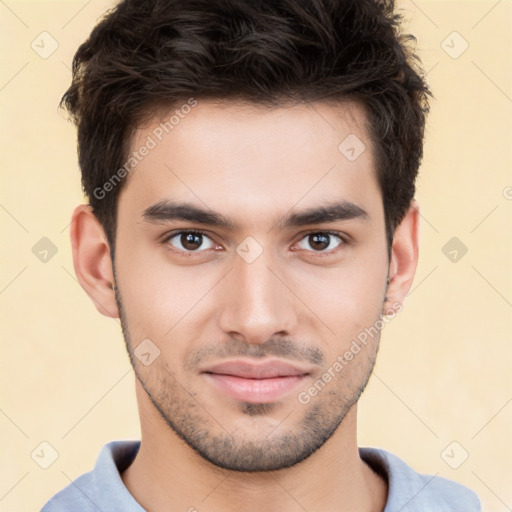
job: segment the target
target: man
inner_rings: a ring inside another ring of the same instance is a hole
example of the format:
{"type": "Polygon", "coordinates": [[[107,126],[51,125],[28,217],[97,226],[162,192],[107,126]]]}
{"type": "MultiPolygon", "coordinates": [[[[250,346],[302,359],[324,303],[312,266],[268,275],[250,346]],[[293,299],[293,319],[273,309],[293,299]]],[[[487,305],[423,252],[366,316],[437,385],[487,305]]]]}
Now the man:
{"type": "Polygon", "coordinates": [[[135,375],[142,441],[114,441],[103,447],[94,470],[82,476],[47,502],[44,511],[323,511],[480,511],[474,492],[441,477],[419,474],[387,450],[358,447],[356,433],[357,402],[373,370],[382,326],[398,313],[413,281],[418,257],[419,216],[414,184],[421,158],[429,92],[392,6],[373,0],[228,0],[146,1],[124,0],[101,21],[75,55],[72,84],[62,100],[77,122],[82,183],[90,204],[77,207],[72,218],[71,237],[75,270],[79,281],[102,315],[119,318],[135,375]]]}

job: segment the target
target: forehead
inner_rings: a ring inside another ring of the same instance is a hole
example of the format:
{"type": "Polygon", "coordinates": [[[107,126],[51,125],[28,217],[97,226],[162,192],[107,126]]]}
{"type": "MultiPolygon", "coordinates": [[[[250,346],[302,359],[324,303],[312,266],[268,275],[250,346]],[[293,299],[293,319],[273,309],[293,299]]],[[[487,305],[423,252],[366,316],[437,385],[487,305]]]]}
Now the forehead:
{"type": "Polygon", "coordinates": [[[163,200],[185,201],[238,217],[246,215],[246,222],[253,223],[265,213],[278,215],[295,206],[311,207],[320,203],[349,200],[368,209],[381,207],[373,157],[374,151],[365,126],[366,120],[364,109],[356,103],[315,103],[273,108],[245,104],[198,101],[194,107],[183,109],[178,106],[171,111],[162,111],[143,127],[137,130],[132,140],[131,153],[138,152],[139,161],[130,173],[119,199],[119,214],[123,209],[139,216],[151,205],[163,200]]]}

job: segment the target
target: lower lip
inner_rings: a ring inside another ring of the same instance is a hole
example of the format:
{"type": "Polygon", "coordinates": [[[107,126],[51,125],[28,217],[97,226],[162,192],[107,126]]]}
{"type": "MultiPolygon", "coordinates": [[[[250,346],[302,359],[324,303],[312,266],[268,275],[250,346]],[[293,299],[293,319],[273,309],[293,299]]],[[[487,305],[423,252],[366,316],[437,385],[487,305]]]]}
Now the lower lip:
{"type": "Polygon", "coordinates": [[[260,379],[243,378],[230,375],[204,373],[210,382],[226,395],[237,400],[253,403],[268,403],[273,402],[283,397],[291,391],[300,383],[304,380],[305,375],[298,375],[260,379]]]}

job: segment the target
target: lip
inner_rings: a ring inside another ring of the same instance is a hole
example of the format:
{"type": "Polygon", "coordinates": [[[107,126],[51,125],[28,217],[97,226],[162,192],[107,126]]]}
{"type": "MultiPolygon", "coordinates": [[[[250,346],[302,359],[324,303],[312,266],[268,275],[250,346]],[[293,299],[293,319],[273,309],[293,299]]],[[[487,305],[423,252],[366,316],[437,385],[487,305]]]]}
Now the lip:
{"type": "Polygon", "coordinates": [[[207,368],[201,372],[212,385],[224,394],[237,400],[253,403],[269,403],[281,399],[301,383],[309,374],[308,370],[283,361],[275,360],[267,360],[262,362],[254,363],[240,360],[221,363],[207,368]]]}

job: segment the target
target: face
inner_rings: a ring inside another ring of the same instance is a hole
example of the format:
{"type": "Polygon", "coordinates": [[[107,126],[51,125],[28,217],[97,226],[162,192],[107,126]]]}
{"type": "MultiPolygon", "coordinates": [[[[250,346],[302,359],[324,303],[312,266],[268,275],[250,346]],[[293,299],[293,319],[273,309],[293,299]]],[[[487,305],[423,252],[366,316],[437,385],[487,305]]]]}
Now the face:
{"type": "Polygon", "coordinates": [[[201,101],[163,137],[159,117],[135,134],[131,150],[154,144],[133,170],[119,197],[115,269],[116,297],[125,339],[136,375],[146,394],[144,399],[157,409],[169,428],[205,459],[222,468],[244,471],[272,470],[292,466],[315,452],[332,436],[360,395],[369,378],[377,352],[379,333],[361,343],[361,333],[379,323],[385,299],[388,265],[383,204],[375,173],[372,145],[364,129],[364,112],[355,104],[328,105],[324,103],[274,109],[236,104],[222,105],[201,101]],[[341,144],[349,135],[357,144],[354,153],[341,144]]]}

